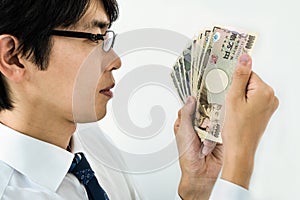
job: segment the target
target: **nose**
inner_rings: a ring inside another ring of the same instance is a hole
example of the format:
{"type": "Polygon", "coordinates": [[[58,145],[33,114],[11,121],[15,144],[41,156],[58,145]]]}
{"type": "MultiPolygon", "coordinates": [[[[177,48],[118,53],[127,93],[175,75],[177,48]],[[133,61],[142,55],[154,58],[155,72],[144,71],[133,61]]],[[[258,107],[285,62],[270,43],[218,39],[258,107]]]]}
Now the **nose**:
{"type": "Polygon", "coordinates": [[[112,69],[110,70],[116,70],[118,69],[122,66],[122,62],[119,56],[117,56],[117,58],[113,61],[112,65],[112,69]]]}
{"type": "Polygon", "coordinates": [[[122,62],[119,56],[112,50],[110,50],[114,52],[109,52],[114,54],[114,55],[112,60],[106,70],[109,71],[117,70],[118,69],[122,66],[122,62]]]}

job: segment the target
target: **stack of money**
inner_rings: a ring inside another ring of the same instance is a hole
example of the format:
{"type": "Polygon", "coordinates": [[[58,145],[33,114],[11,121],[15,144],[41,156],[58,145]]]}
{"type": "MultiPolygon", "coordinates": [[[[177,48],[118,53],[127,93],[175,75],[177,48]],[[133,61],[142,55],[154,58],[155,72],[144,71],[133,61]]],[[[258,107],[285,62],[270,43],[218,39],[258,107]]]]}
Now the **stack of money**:
{"type": "Polygon", "coordinates": [[[256,38],[255,34],[249,34],[218,27],[215,27],[211,30],[206,30],[194,37],[187,47],[178,58],[173,68],[171,75],[181,101],[184,103],[188,96],[193,96],[197,98],[196,110],[194,120],[194,126],[195,130],[202,141],[206,139],[215,142],[222,143],[221,133],[225,112],[225,96],[231,84],[232,78],[237,61],[240,56],[245,53],[250,54],[254,45],[256,38]]]}

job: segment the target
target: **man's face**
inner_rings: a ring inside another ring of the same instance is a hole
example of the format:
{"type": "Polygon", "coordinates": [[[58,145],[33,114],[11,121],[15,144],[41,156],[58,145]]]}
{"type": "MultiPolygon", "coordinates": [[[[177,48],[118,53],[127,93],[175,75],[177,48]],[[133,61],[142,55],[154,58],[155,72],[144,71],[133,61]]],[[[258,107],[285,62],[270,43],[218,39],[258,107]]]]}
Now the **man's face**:
{"type": "MultiPolygon", "coordinates": [[[[39,71],[30,61],[25,64],[29,66],[29,82],[27,91],[30,91],[31,101],[39,109],[45,109],[44,112],[50,115],[55,115],[69,121],[84,122],[89,122],[96,121],[104,117],[106,113],[106,105],[108,101],[112,96],[109,90],[114,84],[114,79],[112,75],[112,70],[117,69],[121,66],[120,59],[111,51],[107,53],[101,52],[102,40],[98,44],[87,39],[69,38],[65,37],[53,36],[53,44],[50,56],[48,69],[45,71],[39,71]],[[101,60],[106,60],[105,64],[101,60]]],[[[104,10],[104,6],[94,0],[91,4],[85,15],[71,31],[87,32],[97,34],[104,34],[108,27],[102,24],[110,24],[109,19],[104,10]]]]}

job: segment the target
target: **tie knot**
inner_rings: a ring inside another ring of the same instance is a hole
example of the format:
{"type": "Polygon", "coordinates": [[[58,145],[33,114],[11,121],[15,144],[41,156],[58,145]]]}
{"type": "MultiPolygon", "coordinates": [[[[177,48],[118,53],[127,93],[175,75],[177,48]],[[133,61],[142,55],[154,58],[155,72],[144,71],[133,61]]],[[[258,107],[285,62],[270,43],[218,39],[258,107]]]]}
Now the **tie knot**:
{"type": "Polygon", "coordinates": [[[95,173],[94,172],[91,168],[88,162],[83,153],[76,153],[70,168],[69,171],[70,173],[74,174],[77,178],[82,184],[87,185],[92,178],[93,178],[95,173]]]}

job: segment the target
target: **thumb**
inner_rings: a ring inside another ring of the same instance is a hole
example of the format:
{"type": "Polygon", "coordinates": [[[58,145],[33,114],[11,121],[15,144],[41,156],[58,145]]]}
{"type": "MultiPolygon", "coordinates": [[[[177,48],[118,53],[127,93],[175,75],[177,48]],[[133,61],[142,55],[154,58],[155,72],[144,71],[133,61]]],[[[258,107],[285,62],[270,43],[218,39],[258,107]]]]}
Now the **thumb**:
{"type": "Polygon", "coordinates": [[[232,83],[229,93],[234,98],[245,98],[246,90],[248,83],[250,77],[252,72],[252,60],[250,56],[246,54],[242,54],[244,55],[240,56],[238,63],[237,63],[235,71],[233,76],[232,83]]]}
{"type": "Polygon", "coordinates": [[[196,99],[194,97],[190,96],[187,99],[187,100],[185,104],[182,109],[181,114],[181,125],[184,126],[191,126],[192,124],[192,120],[195,110],[196,103],[196,99]]]}

